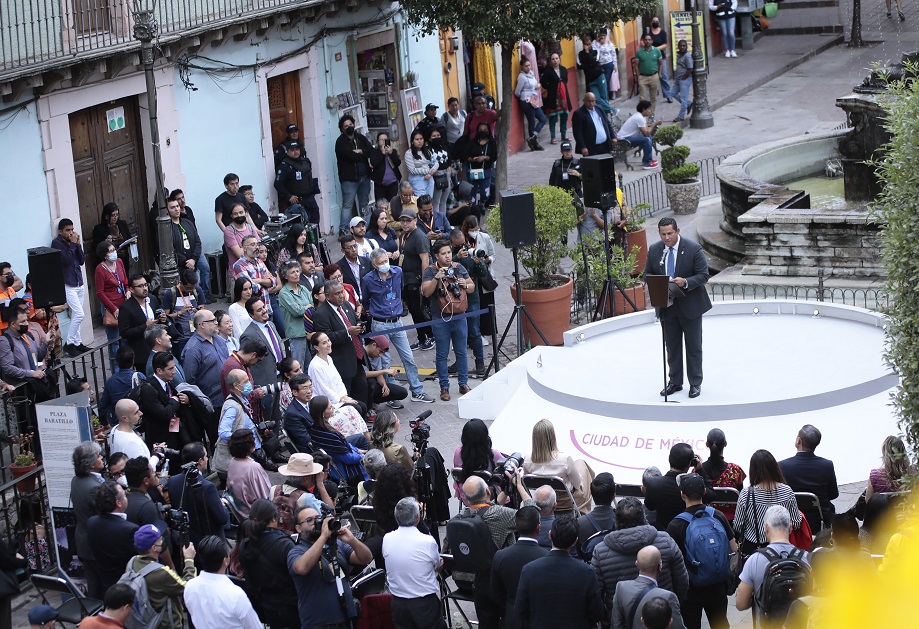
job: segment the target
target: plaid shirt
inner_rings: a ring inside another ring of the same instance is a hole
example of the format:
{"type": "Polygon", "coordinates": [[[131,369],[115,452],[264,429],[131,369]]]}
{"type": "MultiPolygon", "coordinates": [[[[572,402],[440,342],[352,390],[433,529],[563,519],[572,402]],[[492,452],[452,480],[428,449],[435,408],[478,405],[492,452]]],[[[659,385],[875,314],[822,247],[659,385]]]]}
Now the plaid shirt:
{"type": "MultiPolygon", "coordinates": [[[[499,550],[515,543],[515,534],[516,528],[515,521],[517,510],[508,507],[492,504],[482,516],[496,546],[499,550]]],[[[463,512],[467,514],[480,512],[483,508],[476,508],[464,507],[463,512]]],[[[530,499],[521,503],[521,507],[535,504],[534,500],[530,499]]]]}
{"type": "Polygon", "coordinates": [[[272,282],[272,289],[276,284],[276,279],[270,272],[262,261],[258,259],[251,261],[244,256],[237,261],[233,266],[233,271],[234,279],[245,278],[252,281],[252,286],[253,296],[260,296],[263,300],[270,316],[272,313],[272,308],[269,300],[264,293],[264,287],[253,280],[269,278],[272,282]]]}

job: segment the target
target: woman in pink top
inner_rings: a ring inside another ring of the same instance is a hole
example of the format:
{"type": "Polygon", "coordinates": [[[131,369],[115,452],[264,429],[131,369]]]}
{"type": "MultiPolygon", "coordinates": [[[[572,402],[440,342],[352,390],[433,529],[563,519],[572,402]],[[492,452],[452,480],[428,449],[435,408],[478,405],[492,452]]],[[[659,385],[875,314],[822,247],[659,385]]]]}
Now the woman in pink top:
{"type": "Polygon", "coordinates": [[[474,418],[466,422],[463,428],[461,436],[461,444],[456,447],[453,458],[454,472],[459,474],[454,476],[454,494],[466,507],[469,503],[462,489],[462,485],[468,477],[477,471],[483,471],[493,472],[499,460],[504,458],[501,452],[493,448],[487,425],[480,419],[474,418]]]}
{"type": "Polygon", "coordinates": [[[243,428],[236,431],[231,435],[228,446],[229,452],[232,457],[227,470],[227,486],[235,499],[236,507],[242,514],[247,516],[251,505],[258,499],[268,499],[271,485],[268,475],[262,467],[249,456],[255,451],[255,439],[251,430],[243,428]]]}

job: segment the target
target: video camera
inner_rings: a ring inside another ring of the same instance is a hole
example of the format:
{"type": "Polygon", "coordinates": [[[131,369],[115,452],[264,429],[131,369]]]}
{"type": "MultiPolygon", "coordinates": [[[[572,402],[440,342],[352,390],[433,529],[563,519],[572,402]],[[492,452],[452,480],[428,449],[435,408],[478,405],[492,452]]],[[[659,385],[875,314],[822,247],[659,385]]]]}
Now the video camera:
{"type": "Polygon", "coordinates": [[[409,422],[411,430],[410,440],[420,455],[424,455],[430,435],[430,425],[424,421],[433,413],[429,410],[424,412],[409,422]]]}

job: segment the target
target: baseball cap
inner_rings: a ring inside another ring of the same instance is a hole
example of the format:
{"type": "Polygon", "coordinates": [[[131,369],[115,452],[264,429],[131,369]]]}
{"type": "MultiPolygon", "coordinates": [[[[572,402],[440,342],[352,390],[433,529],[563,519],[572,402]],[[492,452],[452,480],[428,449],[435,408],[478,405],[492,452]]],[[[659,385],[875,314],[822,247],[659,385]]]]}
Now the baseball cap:
{"type": "Polygon", "coordinates": [[[428,111],[426,110],[435,109],[433,110],[439,109],[439,107],[433,103],[428,103],[426,106],[425,110],[428,111]]]}
{"type": "Polygon", "coordinates": [[[28,613],[28,623],[36,625],[42,625],[59,618],[59,612],[51,606],[42,604],[32,608],[28,613]]]}
{"type": "Polygon", "coordinates": [[[376,335],[378,336],[367,337],[364,341],[372,341],[383,351],[388,351],[390,345],[387,337],[382,335],[376,335]]]}
{"type": "Polygon", "coordinates": [[[291,124],[286,127],[286,132],[291,133],[289,132],[295,131],[299,131],[299,126],[295,124],[291,124]]]}
{"type": "Polygon", "coordinates": [[[138,551],[145,552],[151,548],[163,535],[159,528],[153,524],[146,524],[137,529],[134,534],[134,544],[138,551]]]}
{"type": "Polygon", "coordinates": [[[402,211],[399,217],[400,222],[403,219],[417,219],[417,213],[414,209],[406,208],[402,210],[402,211]]]}
{"type": "Polygon", "coordinates": [[[286,143],[286,150],[299,149],[301,148],[301,145],[299,141],[295,140],[291,140],[286,143]]]}
{"type": "Polygon", "coordinates": [[[572,145],[570,141],[562,141],[560,145],[560,150],[562,151],[571,150],[573,149],[572,145]]]}
{"type": "Polygon", "coordinates": [[[687,496],[687,497],[697,499],[702,497],[705,491],[705,484],[703,479],[699,474],[693,473],[689,473],[681,475],[679,484],[681,492],[687,496]]]}
{"type": "Polygon", "coordinates": [[[354,227],[362,223],[366,223],[364,219],[362,217],[356,216],[351,219],[349,223],[349,227],[354,227]]]}

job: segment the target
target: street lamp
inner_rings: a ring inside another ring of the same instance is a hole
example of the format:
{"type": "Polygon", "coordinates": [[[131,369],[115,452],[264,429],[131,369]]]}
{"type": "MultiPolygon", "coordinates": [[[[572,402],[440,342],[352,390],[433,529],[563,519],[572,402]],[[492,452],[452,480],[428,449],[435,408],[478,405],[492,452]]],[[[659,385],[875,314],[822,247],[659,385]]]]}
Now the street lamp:
{"type": "Polygon", "coordinates": [[[690,5],[692,20],[692,31],[693,49],[692,53],[693,63],[693,109],[690,119],[690,127],[699,129],[710,128],[715,124],[707,99],[707,67],[703,67],[703,54],[700,33],[701,24],[699,19],[695,0],[691,0],[690,5]]]}
{"type": "Polygon", "coordinates": [[[157,235],[159,246],[159,264],[161,288],[174,288],[178,282],[178,272],[174,253],[171,221],[168,215],[164,193],[163,172],[159,137],[156,89],[153,67],[154,63],[154,47],[152,43],[158,32],[158,26],[154,14],[156,0],[133,0],[134,36],[141,44],[141,57],[145,74],[151,140],[155,174],[155,198],[158,211],[157,223],[157,235]]]}

